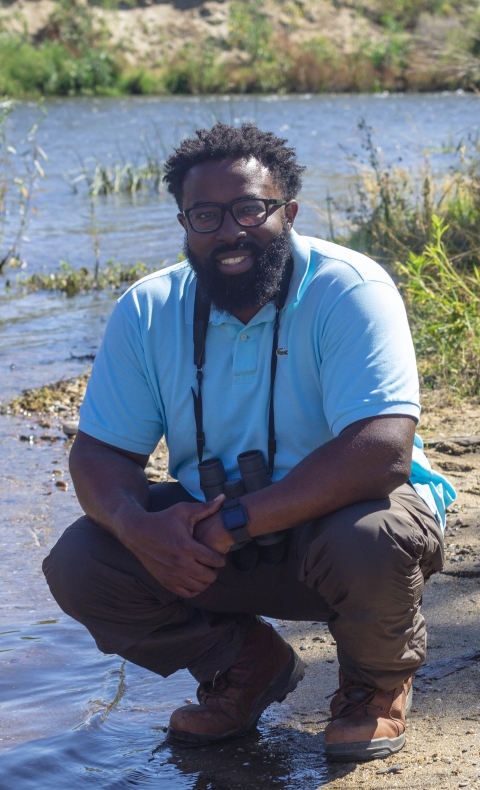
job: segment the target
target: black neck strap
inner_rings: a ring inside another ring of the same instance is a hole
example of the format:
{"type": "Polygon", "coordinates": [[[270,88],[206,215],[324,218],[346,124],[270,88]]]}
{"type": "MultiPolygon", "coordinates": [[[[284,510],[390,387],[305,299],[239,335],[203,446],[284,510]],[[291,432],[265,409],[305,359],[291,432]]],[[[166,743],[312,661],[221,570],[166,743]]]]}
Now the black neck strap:
{"type": "MultiPolygon", "coordinates": [[[[194,347],[194,363],[197,369],[196,375],[198,388],[196,394],[192,386],[192,391],[196,429],[196,438],[198,461],[202,463],[205,444],[205,435],[203,425],[203,407],[202,398],[203,366],[205,362],[205,347],[211,306],[211,302],[203,292],[197,279],[194,307],[193,339],[194,347]]],[[[268,427],[268,466],[270,475],[273,475],[274,463],[274,458],[276,451],[274,406],[274,388],[277,366],[277,357],[280,313],[285,304],[293,270],[293,260],[290,258],[286,265],[281,284],[275,300],[276,312],[274,322],[270,374],[269,408],[268,427]]]]}
{"type": "Polygon", "coordinates": [[[196,375],[198,388],[197,393],[192,389],[196,430],[196,440],[199,463],[201,463],[203,458],[203,452],[205,445],[205,436],[203,428],[203,409],[202,398],[203,366],[205,362],[205,345],[210,313],[211,303],[202,291],[197,280],[194,307],[193,339],[194,345],[194,363],[197,369],[196,375]]]}

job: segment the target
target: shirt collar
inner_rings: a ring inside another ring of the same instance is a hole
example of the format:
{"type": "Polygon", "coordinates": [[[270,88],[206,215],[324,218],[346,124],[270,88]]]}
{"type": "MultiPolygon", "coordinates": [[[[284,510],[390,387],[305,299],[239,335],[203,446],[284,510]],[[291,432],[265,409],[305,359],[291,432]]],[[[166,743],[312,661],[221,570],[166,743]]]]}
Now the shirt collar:
{"type": "MultiPolygon", "coordinates": [[[[285,304],[285,308],[300,301],[303,284],[306,278],[310,259],[310,245],[307,237],[299,235],[292,228],[291,232],[292,254],[294,264],[293,271],[285,304]]],[[[187,324],[193,325],[194,302],[196,285],[196,278],[192,270],[189,276],[185,306],[185,319],[187,324]]],[[[260,323],[273,322],[275,315],[275,305],[270,301],[259,311],[249,323],[248,326],[253,326],[260,323]]],[[[225,323],[232,323],[244,326],[241,321],[233,316],[219,311],[212,306],[210,313],[209,324],[218,325],[225,323]]]]}

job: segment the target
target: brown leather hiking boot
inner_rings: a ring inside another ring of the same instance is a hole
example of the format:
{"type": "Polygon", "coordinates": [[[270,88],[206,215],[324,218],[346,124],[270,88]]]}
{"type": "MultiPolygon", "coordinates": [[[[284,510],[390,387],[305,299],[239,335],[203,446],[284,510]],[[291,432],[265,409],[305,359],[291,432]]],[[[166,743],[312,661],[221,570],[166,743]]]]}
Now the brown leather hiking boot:
{"type": "Polygon", "coordinates": [[[233,666],[212,681],[201,683],[197,691],[198,704],[190,704],[177,709],[172,715],[167,736],[168,743],[190,747],[203,746],[243,735],[256,724],[263,711],[274,701],[281,702],[289,692],[293,691],[304,674],[304,664],[273,627],[262,620],[247,633],[241,653],[233,666]]]}
{"type": "Polygon", "coordinates": [[[339,676],[340,684],[331,701],[331,719],[325,731],[325,744],[326,756],[330,761],[341,762],[361,761],[385,758],[403,748],[405,741],[405,720],[411,708],[412,696],[412,677],[393,690],[387,691],[350,681],[340,669],[339,676]]]}

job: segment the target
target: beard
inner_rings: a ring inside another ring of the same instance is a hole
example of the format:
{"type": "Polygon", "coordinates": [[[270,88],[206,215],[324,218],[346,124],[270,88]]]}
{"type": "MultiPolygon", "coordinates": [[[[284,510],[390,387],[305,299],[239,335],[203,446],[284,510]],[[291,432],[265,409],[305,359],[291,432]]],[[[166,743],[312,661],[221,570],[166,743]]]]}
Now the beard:
{"type": "Polygon", "coordinates": [[[236,311],[260,307],[275,298],[280,288],[284,272],[291,255],[291,240],[289,228],[285,225],[281,233],[264,248],[252,242],[240,242],[234,245],[225,245],[217,247],[207,259],[201,259],[193,253],[188,244],[188,237],[185,238],[183,251],[205,294],[219,311],[232,314],[236,311]],[[222,273],[217,267],[216,256],[225,252],[236,252],[243,249],[251,250],[254,257],[254,263],[248,271],[233,275],[222,273]]]}

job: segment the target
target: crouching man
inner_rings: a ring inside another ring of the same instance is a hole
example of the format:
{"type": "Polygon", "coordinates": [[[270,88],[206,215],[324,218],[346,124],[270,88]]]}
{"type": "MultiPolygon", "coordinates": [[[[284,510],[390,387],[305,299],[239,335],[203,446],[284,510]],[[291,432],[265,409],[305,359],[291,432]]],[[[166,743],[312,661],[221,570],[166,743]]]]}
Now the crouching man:
{"type": "Polygon", "coordinates": [[[140,280],[120,298],[109,321],[81,410],[80,429],[71,452],[71,474],[85,515],[67,529],[43,564],[49,586],[62,609],[89,629],[100,650],[119,655],[164,677],[184,667],[198,680],[198,703],[178,708],[171,717],[168,741],[185,746],[216,744],[249,731],[269,704],[285,699],[303,677],[304,665],[289,645],[262,617],[326,622],[337,644],[340,676],[324,738],[328,758],[339,762],[386,757],[402,749],[413,676],[425,658],[426,634],[420,607],[425,580],[443,567],[442,524],[454,491],[446,480],[431,471],[414,430],[419,417],[417,370],[404,307],[390,276],[372,260],[340,246],[294,232],[302,170],[286,141],[248,124],[238,128],[219,124],[183,142],[167,160],[165,181],[179,208],[178,219],[185,231],[185,261],[140,280]],[[149,485],[143,469],[161,437],[166,436],[172,482],[149,485]]]}

